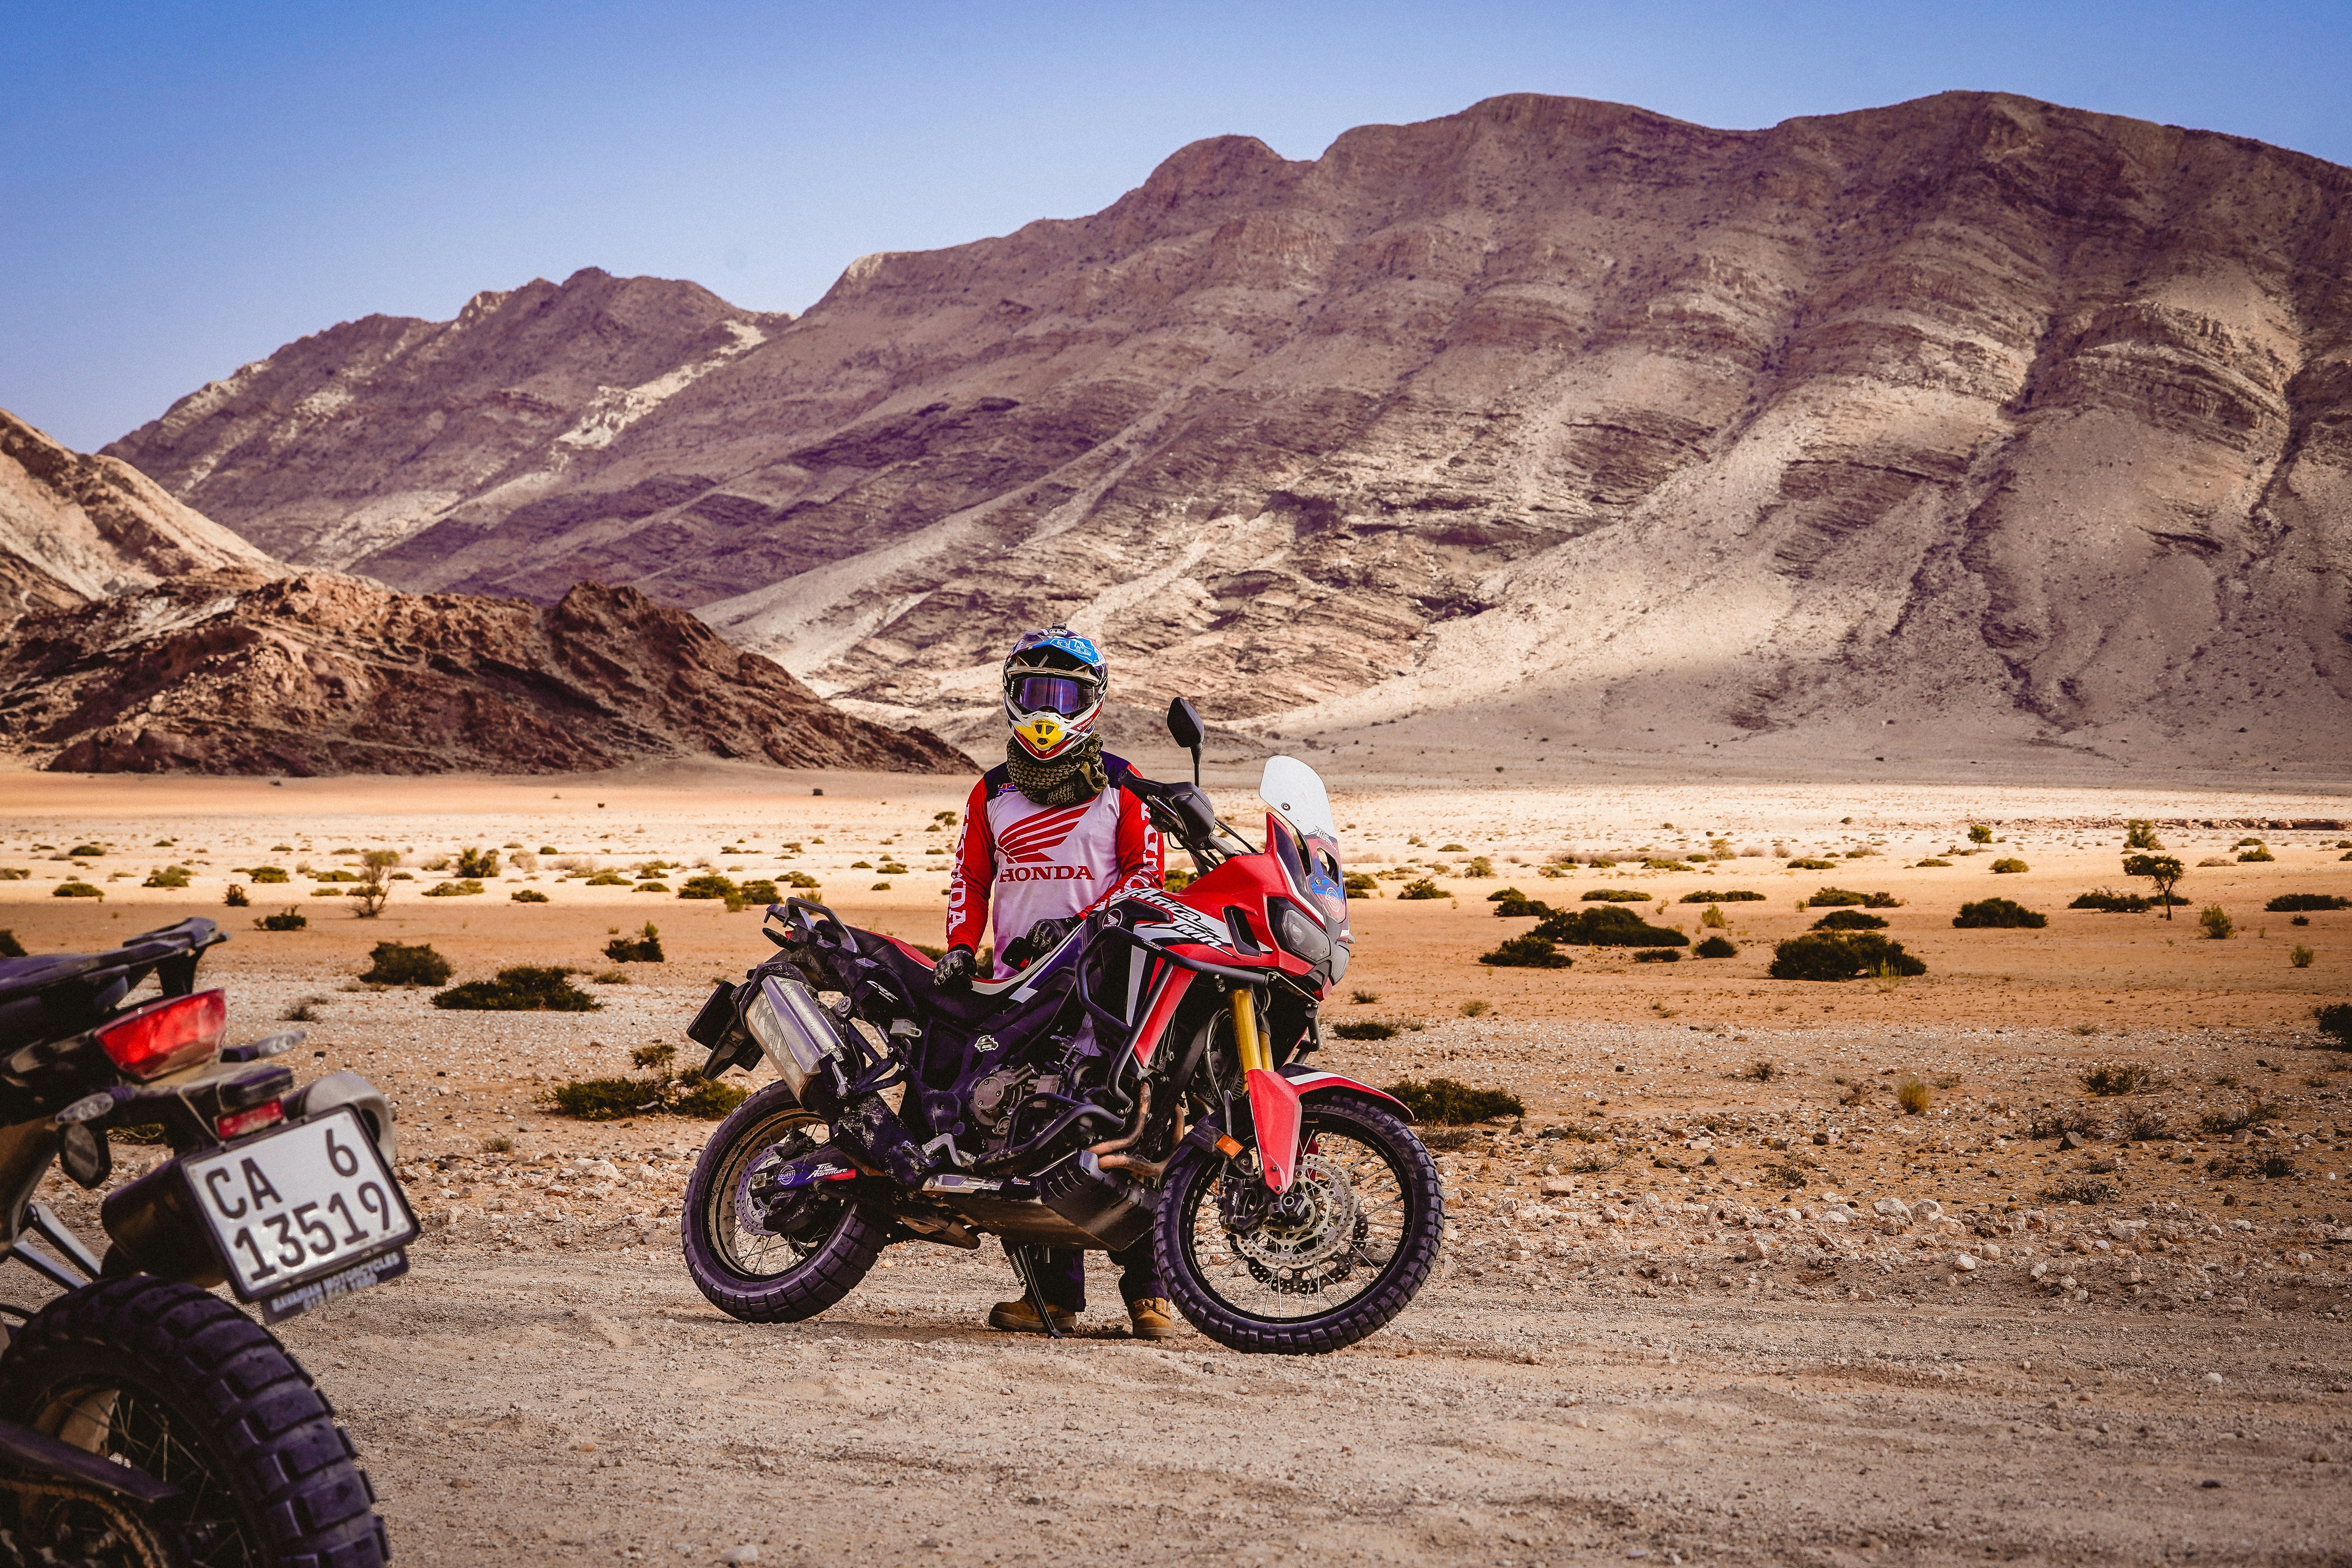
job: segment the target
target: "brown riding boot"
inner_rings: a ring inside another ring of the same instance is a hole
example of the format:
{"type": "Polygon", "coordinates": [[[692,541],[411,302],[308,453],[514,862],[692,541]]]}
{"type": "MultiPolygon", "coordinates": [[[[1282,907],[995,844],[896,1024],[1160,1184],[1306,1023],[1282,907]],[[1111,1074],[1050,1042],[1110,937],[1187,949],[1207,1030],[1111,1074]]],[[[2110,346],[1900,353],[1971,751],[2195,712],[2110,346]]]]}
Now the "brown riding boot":
{"type": "Polygon", "coordinates": [[[1176,1331],[1177,1326],[1171,1302],[1165,1298],[1145,1298],[1129,1301],[1128,1306],[1133,1337],[1144,1340],[1159,1340],[1171,1337],[1176,1331]]]}
{"type": "MultiPolygon", "coordinates": [[[[995,1303],[987,1317],[988,1327],[1002,1331],[1043,1333],[1046,1329],[1031,1302],[1024,1297],[995,1303]]],[[[1066,1332],[1075,1325],[1076,1313],[1056,1308],[1049,1308],[1055,1327],[1066,1332]]]]}

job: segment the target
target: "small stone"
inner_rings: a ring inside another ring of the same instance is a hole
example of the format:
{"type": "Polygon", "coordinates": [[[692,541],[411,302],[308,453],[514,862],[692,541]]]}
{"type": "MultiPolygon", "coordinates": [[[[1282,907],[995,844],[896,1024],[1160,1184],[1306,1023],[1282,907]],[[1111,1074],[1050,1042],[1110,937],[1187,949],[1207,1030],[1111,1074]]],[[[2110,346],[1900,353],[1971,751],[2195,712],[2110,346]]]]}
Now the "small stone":
{"type": "Polygon", "coordinates": [[[2208,1384],[2218,1386],[2223,1383],[2223,1375],[2216,1372],[2209,1372],[2206,1375],[2205,1380],[2208,1384]]]}
{"type": "Polygon", "coordinates": [[[1955,1255],[1952,1260],[1952,1268],[1964,1273],[1972,1273],[1979,1268],[1979,1259],[1966,1252],[1959,1252],[1955,1255]]]}
{"type": "Polygon", "coordinates": [[[1700,1163],[1703,1166],[1715,1167],[1719,1165],[1719,1162],[1714,1152],[1709,1152],[1700,1163]]]}
{"type": "Polygon", "coordinates": [[[1769,1244],[1760,1237],[1749,1239],[1735,1256],[1740,1260],[1753,1263],[1768,1261],[1771,1255],[1769,1244]]]}
{"type": "Polygon", "coordinates": [[[2070,1130],[2063,1132],[2059,1142],[2059,1148],[2063,1152],[2074,1152],[2085,1146],[2084,1142],[2074,1131],[2070,1130]]]}
{"type": "Polygon", "coordinates": [[[1913,1210],[1901,1200],[1889,1197],[1877,1200],[1873,1204],[1873,1212],[1877,1215],[1894,1218],[1907,1223],[1913,1218],[1913,1210]]]}
{"type": "Polygon", "coordinates": [[[730,1549],[722,1553],[719,1560],[722,1563],[734,1564],[757,1563],[761,1561],[761,1551],[757,1544],[743,1544],[730,1549]]]}
{"type": "Polygon", "coordinates": [[[1816,1131],[1811,1138],[1811,1142],[1817,1146],[1827,1146],[1832,1141],[1829,1133],[1825,1131],[1816,1131]]]}
{"type": "Polygon", "coordinates": [[[1572,1179],[1565,1177],[1548,1177],[1541,1182],[1539,1190],[1545,1196],[1563,1196],[1572,1194],[1576,1190],[1576,1185],[1572,1179]]]}

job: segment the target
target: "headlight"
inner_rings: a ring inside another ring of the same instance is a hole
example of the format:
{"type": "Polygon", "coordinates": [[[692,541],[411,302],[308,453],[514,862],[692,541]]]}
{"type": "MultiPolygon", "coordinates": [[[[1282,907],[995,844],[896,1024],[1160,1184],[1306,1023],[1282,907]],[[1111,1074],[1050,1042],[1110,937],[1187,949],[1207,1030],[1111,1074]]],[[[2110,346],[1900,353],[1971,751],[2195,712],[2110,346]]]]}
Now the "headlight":
{"type": "Polygon", "coordinates": [[[1273,925],[1277,941],[1283,948],[1310,963],[1320,964],[1333,952],[1331,941],[1323,928],[1295,905],[1285,900],[1273,905],[1273,925]]]}

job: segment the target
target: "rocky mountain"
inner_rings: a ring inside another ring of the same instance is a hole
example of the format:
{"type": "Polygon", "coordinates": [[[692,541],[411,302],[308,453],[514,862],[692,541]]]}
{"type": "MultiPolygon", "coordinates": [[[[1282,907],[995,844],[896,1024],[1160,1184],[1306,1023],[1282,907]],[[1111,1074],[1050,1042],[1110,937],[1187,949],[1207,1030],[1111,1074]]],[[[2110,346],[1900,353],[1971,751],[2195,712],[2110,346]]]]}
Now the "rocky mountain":
{"type": "MultiPolygon", "coordinates": [[[[447,326],[365,322],[296,344],[109,447],[259,542],[416,586],[556,597],[579,575],[634,584],[877,713],[944,719],[991,701],[994,658],[1018,627],[1062,617],[1106,640],[1136,701],[1182,690],[1268,734],[1346,733],[1369,748],[1618,745],[1859,759],[2052,748],[2157,763],[2341,759],[2352,746],[2352,172],[2259,143],[1985,93],[1951,93],[1894,107],[1727,132],[1602,102],[1515,95],[1425,123],[1352,130],[1315,161],[1286,161],[1246,136],[1194,143],[1103,212],[935,252],[868,256],[789,324],[705,305],[708,331],[608,374],[603,334],[579,325],[509,362],[484,330],[503,304],[447,326]],[[412,338],[439,357],[390,377],[412,338]],[[635,416],[582,426],[591,406],[635,416]]],[[[588,276],[507,296],[581,323],[617,294],[685,287],[588,276]]]]}
{"type": "Polygon", "coordinates": [[[186,506],[125,461],[74,452],[5,410],[0,410],[0,622],[30,609],[59,608],[153,584],[176,573],[236,567],[266,574],[283,569],[246,540],[186,506]]]}
{"type": "Polygon", "coordinates": [[[832,708],[768,658],[734,648],[686,613],[656,605],[635,590],[581,583],[552,606],[466,596],[402,595],[340,574],[318,573],[273,579],[247,569],[188,574],[96,603],[26,615],[0,646],[0,742],[57,771],[327,773],[547,773],[603,769],[646,758],[717,756],[794,767],[964,773],[968,760],[923,731],[893,731],[832,708]]]}

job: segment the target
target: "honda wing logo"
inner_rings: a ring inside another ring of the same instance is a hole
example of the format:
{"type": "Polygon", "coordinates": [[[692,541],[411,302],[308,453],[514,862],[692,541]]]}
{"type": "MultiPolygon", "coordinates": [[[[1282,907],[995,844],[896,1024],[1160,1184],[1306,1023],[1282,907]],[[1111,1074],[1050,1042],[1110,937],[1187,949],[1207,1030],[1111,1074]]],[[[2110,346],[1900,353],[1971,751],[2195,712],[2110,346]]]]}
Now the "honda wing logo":
{"type": "Polygon", "coordinates": [[[1078,806],[1040,813],[1010,826],[998,838],[998,848],[1003,858],[1014,862],[1032,864],[1050,862],[1053,853],[1069,836],[1094,804],[1090,802],[1078,806]]]}

